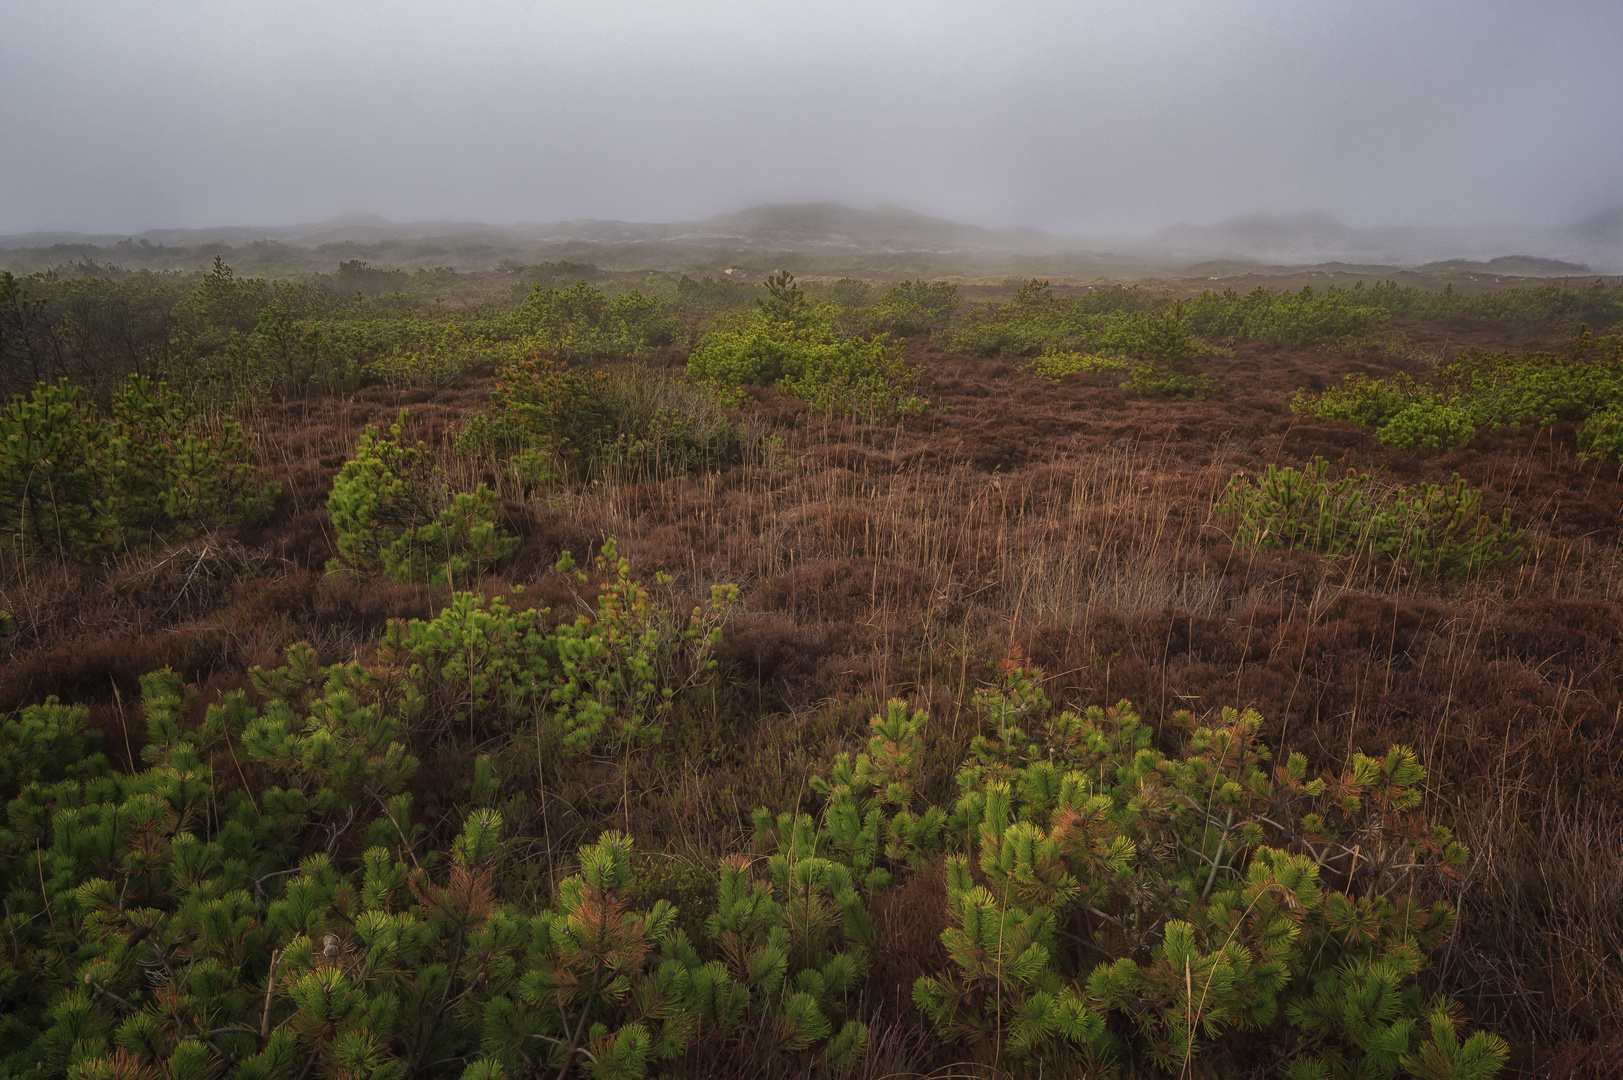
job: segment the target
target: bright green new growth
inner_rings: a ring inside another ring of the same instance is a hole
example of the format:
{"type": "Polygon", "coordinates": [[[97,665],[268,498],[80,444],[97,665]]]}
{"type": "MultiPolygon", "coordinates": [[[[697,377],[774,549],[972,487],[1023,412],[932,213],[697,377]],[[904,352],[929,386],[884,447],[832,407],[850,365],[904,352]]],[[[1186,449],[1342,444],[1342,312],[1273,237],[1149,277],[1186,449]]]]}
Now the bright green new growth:
{"type": "Polygon", "coordinates": [[[363,433],[354,456],[336,476],[327,504],[337,535],[337,556],[329,567],[363,573],[381,573],[395,581],[444,584],[477,578],[516,549],[519,540],[506,534],[495,525],[495,494],[481,483],[473,492],[452,493],[432,465],[423,443],[409,444],[401,440],[407,413],[403,410],[385,438],[370,424],[363,433]]]}
{"type": "Polygon", "coordinates": [[[226,524],[264,521],[280,495],[279,485],[256,486],[252,456],[239,424],[225,419],[212,426],[204,424],[192,404],[166,384],[133,375],[114,398],[107,416],[80,404],[80,389],[64,381],[38,384],[30,396],[13,398],[0,412],[0,531],[30,548],[48,547],[88,554],[194,535],[226,524]]]}
{"type": "Polygon", "coordinates": [[[1326,479],[1327,461],[1317,457],[1305,469],[1270,465],[1262,478],[1234,477],[1213,511],[1235,518],[1235,540],[1248,546],[1265,548],[1298,547],[1329,555],[1358,554],[1378,555],[1414,565],[1422,573],[1462,578],[1520,557],[1522,530],[1511,528],[1508,509],[1497,523],[1480,512],[1482,496],[1455,474],[1448,485],[1425,483],[1382,491],[1370,487],[1368,475],[1352,472],[1338,480],[1326,479]]]}
{"type": "Polygon", "coordinates": [[[1616,406],[1591,414],[1586,420],[1579,432],[1577,446],[1580,458],[1592,458],[1623,463],[1623,406],[1616,406]]]}
{"type": "Polygon", "coordinates": [[[1078,352],[1057,352],[1047,352],[1033,359],[1027,366],[1026,370],[1035,376],[1057,382],[1071,374],[1122,373],[1130,371],[1133,365],[1125,359],[1078,352]]]}

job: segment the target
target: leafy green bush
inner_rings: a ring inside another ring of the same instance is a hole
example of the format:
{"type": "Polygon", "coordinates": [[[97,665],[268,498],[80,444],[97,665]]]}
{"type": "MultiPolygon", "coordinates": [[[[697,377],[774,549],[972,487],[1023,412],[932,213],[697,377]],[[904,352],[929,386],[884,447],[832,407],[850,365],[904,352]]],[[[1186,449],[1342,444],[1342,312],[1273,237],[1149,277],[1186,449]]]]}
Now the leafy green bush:
{"type": "Polygon", "coordinates": [[[1203,372],[1191,372],[1170,364],[1138,363],[1133,366],[1131,376],[1122,386],[1146,397],[1188,400],[1206,400],[1223,391],[1222,382],[1203,372]]]}
{"type": "Polygon", "coordinates": [[[13,398],[0,413],[0,531],[30,547],[47,546],[86,553],[143,545],[159,539],[188,537],[223,524],[264,521],[280,494],[279,485],[256,486],[252,456],[240,426],[228,419],[207,426],[191,403],[166,384],[133,375],[111,402],[109,417],[80,405],[80,390],[64,381],[38,384],[30,396],[13,398]]]}
{"type": "MultiPolygon", "coordinates": [[[[594,564],[604,581],[593,614],[547,629],[546,609],[514,609],[500,597],[488,601],[478,593],[458,593],[434,620],[391,621],[379,646],[379,659],[398,679],[386,695],[399,703],[400,714],[415,726],[433,731],[502,730],[531,717],[540,717],[568,754],[585,754],[605,738],[621,748],[660,740],[662,719],[676,694],[707,679],[715,664],[709,657],[738,594],[735,586],[714,586],[708,600],[682,618],[656,605],[651,592],[630,577],[629,566],[609,540],[594,564]]],[[[559,569],[573,567],[566,551],[559,569]]]]}
{"type": "Polygon", "coordinates": [[[1226,1045],[1245,1046],[1254,1058],[1260,1040],[1291,1076],[1388,1075],[1434,1058],[1478,1076],[1492,1076],[1507,1054],[1502,1040],[1478,1032],[1461,1043],[1447,1002],[1426,1002],[1413,980],[1451,928],[1454,914],[1444,904],[1420,905],[1394,892],[1421,872],[1457,868],[1466,854],[1445,829],[1429,827],[1419,809],[1425,773],[1406,747],[1373,759],[1356,754],[1340,777],[1308,780],[1306,759],[1297,753],[1269,774],[1258,714],[1227,709],[1208,727],[1180,713],[1187,740],[1182,756],[1163,755],[1129,705],[1052,715],[1030,688],[1030,673],[1014,672],[1009,692],[982,697],[997,725],[959,774],[960,796],[945,831],[966,841],[948,860],[946,892],[954,923],[942,936],[950,967],[917,983],[914,999],[947,1039],[998,1040],[1011,1055],[1040,1059],[1078,1054],[1180,1072],[1229,1057],[1226,1045]],[[1379,820],[1382,840],[1369,845],[1368,822],[1379,820]]]}
{"type": "Polygon", "coordinates": [[[445,324],[436,340],[423,341],[404,347],[398,345],[368,365],[367,371],[392,386],[441,386],[461,373],[482,369],[491,370],[518,360],[524,354],[524,345],[511,341],[499,342],[477,333],[469,334],[459,322],[445,324]]]}
{"type": "Polygon", "coordinates": [[[1480,512],[1482,497],[1455,474],[1448,486],[1423,483],[1382,492],[1370,489],[1368,475],[1352,472],[1338,480],[1325,479],[1328,463],[1320,457],[1303,469],[1270,465],[1262,478],[1234,477],[1213,511],[1234,516],[1236,541],[1260,548],[1300,547],[1330,555],[1366,553],[1413,564],[1423,573],[1462,577],[1520,557],[1524,549],[1516,545],[1523,532],[1510,526],[1508,509],[1497,523],[1480,512]]]}
{"type": "Polygon", "coordinates": [[[908,280],[897,284],[883,294],[867,313],[868,328],[873,332],[901,337],[941,330],[947,326],[958,306],[957,285],[950,282],[928,282],[921,280],[908,280]]]}
{"type": "Polygon", "coordinates": [[[354,457],[346,463],[334,481],[327,505],[336,533],[337,556],[329,568],[364,573],[379,572],[397,581],[442,584],[478,577],[517,548],[517,538],[504,535],[494,522],[495,494],[481,483],[474,492],[452,493],[421,442],[414,445],[401,441],[407,414],[404,409],[385,438],[370,424],[361,435],[354,457]]]}
{"type": "MultiPolygon", "coordinates": [[[[877,934],[866,898],[927,869],[951,917],[913,999],[944,1039],[1015,1064],[1112,1063],[1132,1073],[1205,1071],[1232,1060],[1270,1060],[1292,1078],[1409,1073],[1488,1080],[1506,1057],[1500,1039],[1464,1030],[1450,1002],[1423,997],[1414,980],[1452,929],[1453,911],[1409,895],[1452,874],[1466,852],[1423,814],[1425,772],[1402,746],[1315,779],[1298,753],[1271,770],[1256,713],[1227,710],[1206,724],[1180,713],[1183,749],[1166,754],[1130,706],[1056,712],[1037,687],[1040,673],[1013,660],[973,704],[984,723],[950,785],[926,755],[927,716],[895,701],[873,719],[866,753],[838,756],[812,786],[821,808],[754,815],[756,858],[729,856],[716,868],[713,912],[692,937],[667,899],[638,904],[631,838],[607,831],[578,851],[578,869],[538,895],[511,896],[499,773],[492,756],[475,758],[458,830],[432,833],[405,786],[418,768],[408,738],[486,738],[472,718],[499,712],[510,727],[555,722],[535,699],[575,681],[599,694],[609,669],[566,671],[566,648],[537,649],[547,630],[466,595],[434,621],[397,626],[373,663],[321,666],[305,644],[199,715],[194,694],[167,670],[144,678],[145,769],[113,772],[83,707],[47,701],[0,725],[0,779],[9,795],[0,840],[8,965],[0,969],[0,1069],[49,1077],[226,1076],[236,1080],[293,1080],[315,1072],[372,1077],[566,1075],[642,1077],[680,1059],[743,1074],[841,1074],[865,1055],[868,1031],[854,1015],[877,934]],[[466,711],[456,726],[423,726],[432,709],[456,701],[466,711]]],[[[635,611],[645,595],[622,589],[600,605],[594,639],[631,669],[655,667],[656,702],[673,686],[642,650],[635,611]]],[[[603,558],[624,585],[624,566],[609,548],[603,558]]]]}
{"type": "Polygon", "coordinates": [[[1380,307],[1399,317],[1418,319],[1483,318],[1535,325],[1555,323],[1607,327],[1623,322],[1623,287],[1598,280],[1576,289],[1560,282],[1481,293],[1461,293],[1450,284],[1441,290],[1431,290],[1385,281],[1369,285],[1359,281],[1349,288],[1333,286],[1326,292],[1341,295],[1353,304],[1380,307]]]}
{"type": "Polygon", "coordinates": [[[1360,426],[1375,428],[1382,426],[1409,405],[1422,391],[1408,375],[1401,373],[1390,379],[1376,379],[1362,373],[1346,375],[1341,384],[1317,394],[1300,389],[1292,401],[1292,411],[1328,422],[1349,421],[1360,426]]]}
{"type": "Polygon", "coordinates": [[[1367,337],[1385,326],[1388,315],[1378,308],[1357,306],[1338,294],[1315,294],[1310,287],[1299,293],[1276,293],[1261,287],[1248,294],[1204,292],[1200,297],[1183,301],[1149,295],[1137,289],[1099,290],[1069,298],[1055,298],[1047,281],[1034,279],[1020,289],[1011,302],[972,312],[950,339],[951,348],[975,355],[1035,355],[1048,351],[1099,351],[1134,357],[1152,363],[1183,363],[1209,348],[1202,338],[1242,336],[1284,341],[1298,347],[1367,337]]]}

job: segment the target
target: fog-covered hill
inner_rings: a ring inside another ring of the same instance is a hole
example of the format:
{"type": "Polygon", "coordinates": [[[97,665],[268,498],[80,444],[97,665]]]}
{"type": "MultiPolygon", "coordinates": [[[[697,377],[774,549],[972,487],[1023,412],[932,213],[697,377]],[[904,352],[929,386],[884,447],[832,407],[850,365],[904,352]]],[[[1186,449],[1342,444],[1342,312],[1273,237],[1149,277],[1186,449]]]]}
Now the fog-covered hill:
{"type": "Polygon", "coordinates": [[[1548,277],[1623,271],[1623,206],[1560,228],[1519,226],[1354,228],[1327,214],[1245,215],[1206,225],[1178,225],[1151,235],[1062,236],[1033,229],[993,229],[935,218],[889,204],[866,210],[822,202],[759,206],[694,222],[658,223],[588,220],[500,225],[464,222],[394,222],[373,214],[350,214],[322,222],[286,226],[155,229],[130,236],[52,232],[0,237],[0,263],[24,270],[87,258],[158,269],[186,263],[212,248],[254,246],[273,261],[322,266],[346,258],[367,258],[380,265],[419,266],[444,265],[466,270],[564,257],[660,269],[698,268],[743,259],[799,255],[803,266],[857,264],[865,260],[911,256],[921,272],[973,271],[1026,256],[1057,260],[1082,272],[1163,271],[1210,263],[1309,267],[1331,263],[1373,268],[1414,268],[1436,264],[1482,266],[1489,272],[1548,277]]]}

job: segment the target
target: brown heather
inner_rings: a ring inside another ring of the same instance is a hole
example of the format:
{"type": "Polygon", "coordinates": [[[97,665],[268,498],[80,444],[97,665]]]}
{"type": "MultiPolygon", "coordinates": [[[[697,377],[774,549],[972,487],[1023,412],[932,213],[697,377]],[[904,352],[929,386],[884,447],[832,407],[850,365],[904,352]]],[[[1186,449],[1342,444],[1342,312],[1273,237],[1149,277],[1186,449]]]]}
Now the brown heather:
{"type": "MultiPolygon", "coordinates": [[[[1512,1071],[1550,1077],[1617,1075],[1623,1062],[1623,698],[1623,483],[1616,468],[1576,462],[1569,428],[1482,435],[1470,450],[1426,458],[1389,450],[1351,426],[1309,423],[1288,410],[1297,387],[1330,385],[1350,371],[1390,372],[1385,360],[1243,342],[1208,367],[1229,389],[1200,404],[1147,401],[1075,378],[1056,385],[1026,375],[1015,362],[954,356],[915,339],[909,357],[928,366],[932,414],[889,426],[825,418],[769,391],[757,392],[751,416],[787,442],[787,467],[526,495],[508,478],[451,454],[448,437],[487,399],[489,380],[467,380],[439,393],[371,387],[348,398],[285,401],[244,418],[267,476],[286,491],[267,528],[117,560],[104,568],[45,564],[8,572],[0,603],[17,618],[0,682],[0,709],[56,696],[87,701],[114,757],[137,761],[144,724],[134,703],[141,674],[169,664],[201,688],[200,709],[295,640],[309,640],[328,663],[371,649],[389,619],[432,614],[443,591],[326,575],[333,544],[325,493],[366,424],[386,424],[402,407],[460,484],[493,483],[521,549],[484,590],[493,595],[527,584],[524,598],[571,618],[587,603],[549,570],[563,548],[581,557],[610,536],[642,581],[666,571],[676,600],[689,603],[715,582],[738,582],[745,600],[722,645],[720,690],[684,701],[657,752],[578,767],[564,789],[535,792],[541,812],[516,830],[534,889],[569,871],[573,851],[608,827],[627,829],[673,881],[742,844],[754,806],[793,807],[813,770],[866,737],[866,719],[885,698],[903,696],[930,713],[935,760],[956,759],[976,732],[961,705],[1015,648],[1045,670],[1047,696],[1070,705],[1133,700],[1149,720],[1249,705],[1266,717],[1274,750],[1302,750],[1319,769],[1399,742],[1415,746],[1430,777],[1433,812],[1471,847],[1471,862],[1454,895],[1462,930],[1426,977],[1515,1047],[1512,1071]],[[1403,482],[1460,474],[1532,536],[1522,562],[1461,583],[1421,579],[1389,564],[1236,548],[1209,510],[1231,475],[1318,456],[1403,482]]],[[[947,916],[922,873],[874,901],[878,939],[863,1010],[874,1035],[865,1076],[989,1076],[985,1066],[954,1065],[910,1007],[911,984],[931,958],[947,916]]],[[[1420,349],[1499,343],[1490,328],[1407,326],[1420,349]]],[[[413,784],[431,794],[474,752],[415,745],[424,767],[413,784]]],[[[703,918],[704,889],[680,892],[686,918],[703,918]]],[[[697,1077],[729,1063],[691,1061],[683,1067],[697,1077]]]]}

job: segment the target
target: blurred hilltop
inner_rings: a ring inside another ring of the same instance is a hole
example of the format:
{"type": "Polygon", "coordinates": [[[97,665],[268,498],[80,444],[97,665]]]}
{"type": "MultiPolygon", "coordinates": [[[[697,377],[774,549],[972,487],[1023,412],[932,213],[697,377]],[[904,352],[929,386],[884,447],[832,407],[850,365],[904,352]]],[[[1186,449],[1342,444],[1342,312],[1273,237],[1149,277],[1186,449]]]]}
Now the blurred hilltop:
{"type": "Polygon", "coordinates": [[[1243,215],[1208,225],[1176,225],[1151,235],[1063,236],[1028,228],[988,228],[932,217],[888,203],[868,210],[821,202],[756,207],[695,222],[657,223],[587,220],[501,225],[447,221],[395,222],[374,214],[347,214],[322,222],[283,226],[148,230],[134,235],[39,232],[0,237],[0,267],[24,273],[85,260],[133,269],[193,269],[223,253],[239,268],[259,273],[294,273],[330,269],[334,263],[359,258],[379,267],[484,270],[551,260],[587,261],[606,268],[718,273],[736,264],[783,266],[799,272],[984,277],[1035,275],[1130,278],[1176,275],[1223,276],[1316,269],[1367,274],[1412,270],[1471,271],[1504,276],[1559,277],[1623,271],[1623,205],[1560,228],[1522,226],[1354,228],[1327,214],[1243,215]]]}

